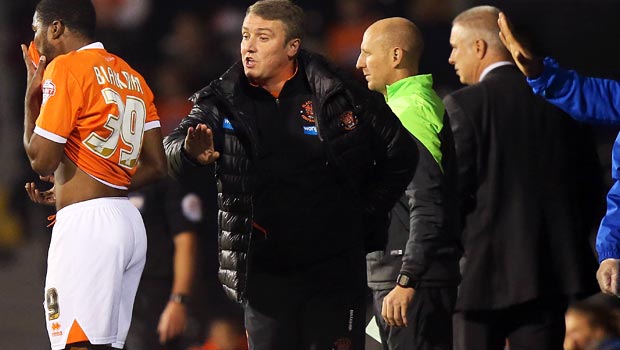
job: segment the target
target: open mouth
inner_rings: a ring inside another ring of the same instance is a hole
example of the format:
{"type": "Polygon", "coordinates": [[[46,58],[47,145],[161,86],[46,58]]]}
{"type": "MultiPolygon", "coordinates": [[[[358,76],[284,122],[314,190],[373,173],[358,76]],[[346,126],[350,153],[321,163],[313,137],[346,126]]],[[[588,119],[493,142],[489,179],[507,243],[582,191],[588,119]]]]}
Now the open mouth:
{"type": "Polygon", "coordinates": [[[246,67],[248,68],[252,68],[256,65],[256,61],[251,57],[246,57],[244,61],[246,67]]]}

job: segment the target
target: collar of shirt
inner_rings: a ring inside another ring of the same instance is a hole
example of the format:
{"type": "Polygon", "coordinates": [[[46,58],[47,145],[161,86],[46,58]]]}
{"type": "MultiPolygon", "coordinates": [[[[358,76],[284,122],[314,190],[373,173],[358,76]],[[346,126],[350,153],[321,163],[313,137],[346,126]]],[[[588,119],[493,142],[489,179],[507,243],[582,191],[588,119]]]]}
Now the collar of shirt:
{"type": "Polygon", "coordinates": [[[428,89],[432,89],[433,79],[431,74],[425,74],[421,75],[416,75],[405,78],[397,81],[391,85],[387,85],[386,88],[387,93],[386,97],[386,101],[389,101],[389,99],[399,97],[400,94],[409,94],[413,91],[422,89],[426,90],[428,89]]]}
{"type": "MultiPolygon", "coordinates": [[[[297,60],[295,62],[295,68],[293,74],[285,81],[285,85],[291,80],[296,77],[299,69],[299,64],[297,60]]],[[[281,89],[280,91],[276,92],[272,92],[268,91],[273,97],[277,99],[280,95],[282,91],[281,89]]],[[[253,82],[248,81],[249,85],[253,86],[251,87],[261,88],[260,85],[252,83],[253,82]]]]}
{"type": "Polygon", "coordinates": [[[496,62],[486,67],[482,72],[480,76],[479,81],[482,81],[487,74],[494,69],[502,66],[509,65],[514,65],[514,63],[509,61],[498,61],[500,62],[496,62]]]}
{"type": "Polygon", "coordinates": [[[431,74],[426,74],[407,77],[387,86],[387,94],[386,99],[387,103],[406,129],[412,134],[426,147],[438,164],[442,169],[442,161],[441,140],[438,134],[443,128],[443,118],[445,109],[441,99],[432,88],[433,84],[433,79],[431,74]]]}
{"type": "Polygon", "coordinates": [[[274,95],[262,87],[259,86],[250,82],[245,78],[244,80],[249,88],[249,92],[253,94],[256,97],[263,97],[270,96],[274,99],[279,99],[288,97],[302,92],[303,91],[310,91],[307,80],[305,78],[305,70],[301,63],[298,60],[295,69],[295,70],[292,76],[288,78],[280,91],[278,95],[274,95]]]}
{"type": "Polygon", "coordinates": [[[104,45],[100,42],[95,42],[84,46],[77,50],[78,51],[90,49],[104,49],[104,45]]]}

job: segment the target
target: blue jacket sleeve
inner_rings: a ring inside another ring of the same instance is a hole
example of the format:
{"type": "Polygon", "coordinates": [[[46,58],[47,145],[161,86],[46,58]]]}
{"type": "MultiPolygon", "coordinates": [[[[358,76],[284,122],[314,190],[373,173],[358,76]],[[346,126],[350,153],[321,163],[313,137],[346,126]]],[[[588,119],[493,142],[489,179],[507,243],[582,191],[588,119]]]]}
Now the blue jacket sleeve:
{"type": "MultiPolygon", "coordinates": [[[[620,124],[620,82],[613,80],[580,76],[576,72],[560,68],[556,61],[548,57],[544,59],[545,69],[542,75],[535,79],[527,79],[534,92],[561,109],[577,120],[591,122],[620,124]]],[[[619,133],[614,143],[612,151],[612,176],[614,183],[607,195],[607,211],[601,222],[596,241],[596,247],[599,257],[599,262],[609,258],[620,259],[620,137],[619,133]]]]}
{"type": "Polygon", "coordinates": [[[619,179],[620,169],[620,133],[614,143],[612,151],[612,176],[614,183],[607,195],[607,206],[606,213],[601,222],[597,236],[596,243],[596,249],[598,253],[600,262],[608,258],[620,259],[620,183],[619,179]]]}
{"type": "Polygon", "coordinates": [[[599,257],[599,262],[609,258],[620,259],[620,207],[620,184],[617,180],[610,190],[607,196],[607,210],[606,214],[602,220],[599,229],[596,240],[596,247],[599,257]]]}
{"type": "Polygon", "coordinates": [[[562,69],[553,58],[547,57],[544,61],[545,68],[543,73],[540,77],[533,79],[527,79],[534,92],[572,116],[576,120],[592,122],[620,124],[620,82],[614,80],[579,76],[576,71],[562,69]]]}

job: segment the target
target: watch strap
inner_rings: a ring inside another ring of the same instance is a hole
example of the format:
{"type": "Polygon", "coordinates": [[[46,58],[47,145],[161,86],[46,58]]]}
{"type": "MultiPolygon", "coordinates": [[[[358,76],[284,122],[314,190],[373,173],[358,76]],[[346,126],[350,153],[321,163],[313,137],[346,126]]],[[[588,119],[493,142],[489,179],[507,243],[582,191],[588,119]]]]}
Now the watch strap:
{"type": "Polygon", "coordinates": [[[419,281],[414,279],[408,275],[403,273],[399,273],[396,282],[397,285],[403,288],[417,288],[419,285],[419,281]]]}
{"type": "Polygon", "coordinates": [[[176,303],[184,305],[188,303],[189,301],[189,296],[179,293],[172,293],[170,296],[169,300],[176,303]]]}

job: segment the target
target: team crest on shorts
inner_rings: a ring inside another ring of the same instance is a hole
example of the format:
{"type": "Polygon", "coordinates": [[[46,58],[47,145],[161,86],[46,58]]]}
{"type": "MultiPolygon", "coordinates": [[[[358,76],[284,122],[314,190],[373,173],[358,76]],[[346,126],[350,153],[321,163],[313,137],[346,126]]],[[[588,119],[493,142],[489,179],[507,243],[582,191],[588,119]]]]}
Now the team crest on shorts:
{"type": "Polygon", "coordinates": [[[350,131],[356,128],[358,123],[358,118],[354,115],[352,111],[346,111],[340,115],[339,118],[340,122],[340,126],[345,130],[350,131]]]}
{"type": "Polygon", "coordinates": [[[43,95],[42,100],[42,104],[45,104],[50,97],[54,96],[56,91],[56,87],[54,83],[53,83],[51,79],[48,79],[43,82],[42,87],[42,91],[43,95]]]}
{"type": "Polygon", "coordinates": [[[50,324],[51,332],[51,336],[55,337],[62,336],[63,333],[61,329],[62,327],[60,323],[58,322],[54,322],[50,324]]]}
{"type": "Polygon", "coordinates": [[[300,112],[302,119],[308,122],[313,123],[315,122],[315,119],[313,109],[313,105],[311,100],[308,100],[302,104],[300,112]]]}
{"type": "Polygon", "coordinates": [[[332,350],[350,350],[352,347],[352,343],[351,339],[346,337],[341,337],[343,338],[338,338],[333,344],[332,350]]]}

